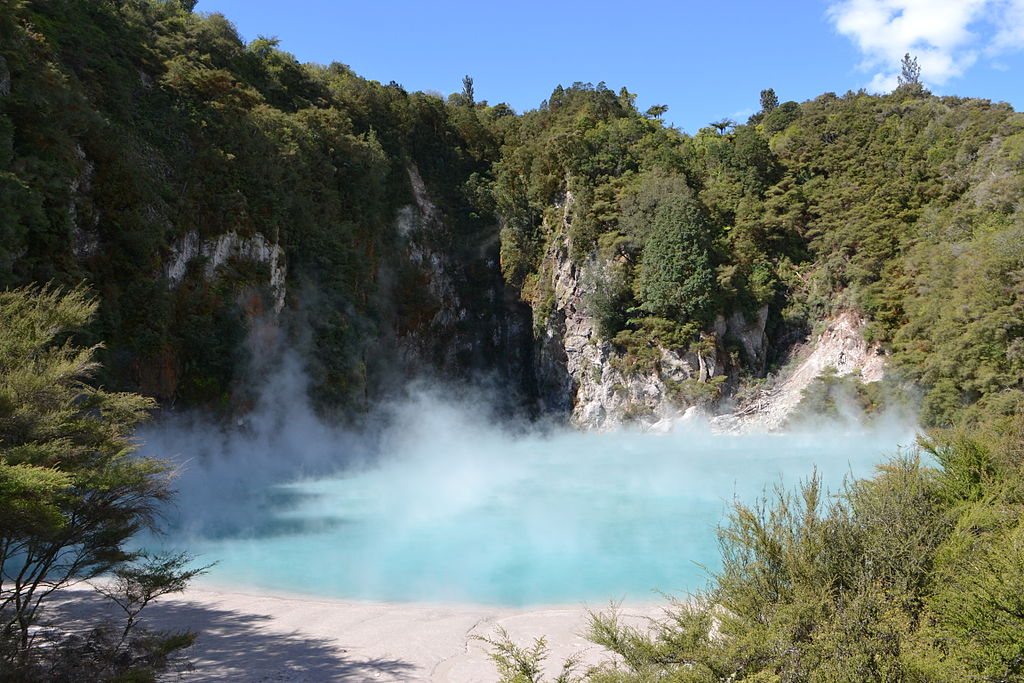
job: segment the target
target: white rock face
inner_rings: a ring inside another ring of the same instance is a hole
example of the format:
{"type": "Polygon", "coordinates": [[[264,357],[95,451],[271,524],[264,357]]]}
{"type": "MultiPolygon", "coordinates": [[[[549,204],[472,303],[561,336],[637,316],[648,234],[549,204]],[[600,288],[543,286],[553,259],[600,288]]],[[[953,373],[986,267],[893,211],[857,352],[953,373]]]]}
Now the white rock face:
{"type": "Polygon", "coordinates": [[[186,273],[189,262],[201,254],[201,241],[197,232],[191,231],[170,247],[170,256],[165,265],[165,273],[171,287],[177,286],[183,279],[186,273]]]}
{"type": "MultiPolygon", "coordinates": [[[[570,411],[572,424],[585,429],[608,430],[629,421],[637,421],[645,428],[664,431],[680,420],[694,419],[702,409],[685,403],[671,393],[673,384],[689,380],[705,381],[726,373],[713,350],[680,354],[662,347],[656,369],[627,376],[619,369],[621,358],[610,342],[597,339],[594,320],[585,309],[589,287],[569,258],[565,247],[548,252],[555,307],[544,328],[537,359],[539,376],[555,379],[548,384],[549,403],[570,411]]],[[[845,310],[830,318],[824,331],[810,344],[798,349],[782,379],[731,414],[710,418],[714,428],[731,431],[779,430],[802,399],[803,390],[827,368],[834,368],[839,377],[856,373],[864,383],[878,381],[884,376],[885,358],[879,346],[866,344],[863,333],[867,321],[857,311],[845,310]]],[[[745,365],[757,372],[763,369],[767,350],[765,332],[768,308],[763,306],[750,319],[739,312],[717,318],[712,328],[717,340],[733,340],[741,346],[745,365]]]]}
{"type": "MultiPolygon", "coordinates": [[[[548,274],[555,305],[543,327],[534,362],[541,382],[541,399],[547,408],[569,412],[572,424],[582,429],[609,430],[628,422],[635,422],[645,429],[666,430],[677,420],[694,418],[701,408],[685,402],[677,390],[673,396],[673,388],[686,381],[706,382],[726,373],[713,346],[705,351],[680,353],[663,347],[657,350],[660,356],[653,369],[628,375],[623,372],[623,357],[610,342],[600,340],[595,330],[595,320],[586,309],[585,302],[595,285],[582,275],[570,259],[568,246],[552,246],[544,257],[547,267],[541,271],[548,274]]],[[[748,363],[757,370],[763,368],[766,353],[765,326],[769,309],[765,305],[751,321],[739,313],[716,320],[714,332],[717,340],[734,339],[743,347],[748,363]]],[[[568,191],[562,206],[562,234],[568,234],[573,198],[568,191]]]]}
{"type": "Polygon", "coordinates": [[[753,319],[749,319],[740,311],[733,312],[728,318],[718,314],[714,323],[714,330],[717,338],[721,340],[726,338],[737,341],[741,344],[749,367],[757,374],[763,371],[767,352],[765,330],[769,310],[767,304],[759,309],[753,319]]]}
{"type": "Polygon", "coordinates": [[[286,276],[287,272],[283,249],[278,244],[270,242],[259,232],[250,237],[241,237],[234,230],[210,240],[202,240],[196,231],[191,231],[171,247],[171,252],[165,267],[165,274],[171,287],[177,286],[184,278],[191,260],[200,256],[206,258],[204,273],[207,280],[214,279],[219,267],[231,258],[269,264],[270,274],[268,285],[274,300],[273,312],[278,315],[284,307],[286,291],[286,276]]]}
{"type": "Polygon", "coordinates": [[[81,171],[69,184],[70,201],[68,211],[68,215],[72,236],[73,251],[78,258],[83,259],[92,256],[99,251],[99,235],[97,229],[100,215],[93,213],[91,224],[83,225],[79,219],[78,202],[90,192],[95,174],[95,164],[87,158],[85,151],[81,145],[76,145],[75,150],[77,156],[82,163],[81,171]]]}
{"type": "Polygon", "coordinates": [[[438,220],[440,217],[440,213],[436,206],[430,199],[424,182],[415,164],[410,163],[407,167],[407,171],[417,207],[425,220],[430,221],[438,220]]]}
{"type": "Polygon", "coordinates": [[[661,347],[657,367],[647,372],[627,375],[618,367],[622,358],[610,342],[599,340],[595,330],[595,320],[583,307],[588,293],[578,269],[569,259],[567,249],[558,248],[547,255],[552,267],[551,274],[555,305],[543,332],[537,356],[538,374],[544,378],[557,378],[547,386],[548,403],[571,409],[570,419],[573,424],[583,429],[610,430],[626,422],[635,421],[647,429],[657,424],[664,425],[682,417],[692,406],[677,402],[671,397],[670,384],[693,379],[705,381],[721,373],[713,350],[703,353],[690,352],[682,355],[661,347]]]}
{"type": "Polygon", "coordinates": [[[730,415],[719,416],[712,420],[713,426],[731,431],[777,430],[784,426],[786,420],[800,402],[805,389],[828,368],[833,368],[838,376],[858,375],[862,382],[876,382],[884,377],[885,357],[878,345],[869,345],[864,338],[863,331],[868,321],[855,310],[844,310],[829,319],[826,328],[810,345],[798,350],[794,359],[776,384],[730,415]]]}

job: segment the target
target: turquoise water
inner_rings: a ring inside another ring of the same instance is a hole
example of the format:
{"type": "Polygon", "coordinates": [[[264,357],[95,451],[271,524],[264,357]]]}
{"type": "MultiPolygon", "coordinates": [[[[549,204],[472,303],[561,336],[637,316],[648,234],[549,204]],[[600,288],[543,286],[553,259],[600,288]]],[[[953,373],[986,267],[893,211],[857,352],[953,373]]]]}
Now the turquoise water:
{"type": "Polygon", "coordinates": [[[206,580],[218,584],[335,597],[395,601],[445,601],[517,605],[651,599],[657,590],[678,593],[700,588],[717,562],[716,530],[735,496],[750,503],[769,486],[794,486],[816,467],[833,491],[847,475],[863,475],[913,437],[905,430],[850,431],[840,429],[782,436],[726,436],[696,426],[669,434],[615,433],[508,433],[458,409],[420,402],[400,412],[394,426],[371,444],[332,431],[312,421],[296,426],[289,421],[247,433],[211,435],[196,429],[149,435],[150,440],[189,454],[180,483],[181,494],[166,545],[190,550],[202,562],[218,562],[206,580]]]}

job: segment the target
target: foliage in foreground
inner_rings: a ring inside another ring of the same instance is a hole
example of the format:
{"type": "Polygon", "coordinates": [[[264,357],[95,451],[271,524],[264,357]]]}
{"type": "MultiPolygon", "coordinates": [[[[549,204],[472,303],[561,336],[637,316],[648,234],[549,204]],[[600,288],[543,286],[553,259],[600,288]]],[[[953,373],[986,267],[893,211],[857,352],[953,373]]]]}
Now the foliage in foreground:
{"type": "Polygon", "coordinates": [[[874,478],[848,482],[839,496],[827,497],[815,475],[794,493],[781,490],[753,505],[737,503],[719,534],[723,566],[704,593],[673,603],[665,619],[646,628],[623,626],[615,610],[593,615],[588,638],[614,653],[614,659],[587,674],[587,680],[600,682],[677,681],[1018,681],[1024,679],[1024,417],[1020,416],[972,432],[949,431],[922,438],[914,453],[899,456],[879,468],[874,478]]]}
{"type": "MultiPolygon", "coordinates": [[[[495,664],[502,681],[506,683],[540,683],[544,680],[543,673],[543,666],[549,655],[549,650],[545,637],[537,637],[530,646],[518,646],[503,627],[498,627],[496,635],[491,637],[472,636],[492,648],[488,656],[495,664]]],[[[553,683],[575,683],[582,680],[575,672],[579,664],[579,656],[572,656],[563,662],[559,674],[553,679],[553,683]]]]}
{"type": "Polygon", "coordinates": [[[0,471],[0,677],[4,680],[150,680],[174,652],[192,643],[189,633],[153,633],[136,627],[139,612],[157,596],[181,590],[200,570],[186,569],[187,556],[154,557],[126,551],[125,543],[133,534],[153,524],[156,506],[169,497],[169,467],[166,462],[138,456],[132,434],[152,406],[152,401],[134,394],[106,392],[87,383],[96,368],[95,347],[81,348],[67,339],[69,332],[85,325],[97,306],[81,289],[64,295],[52,289],[0,291],[0,471]],[[101,584],[100,592],[124,611],[124,627],[103,624],[85,635],[45,630],[45,608],[60,596],[61,589],[102,574],[113,574],[113,581],[101,584]]]}

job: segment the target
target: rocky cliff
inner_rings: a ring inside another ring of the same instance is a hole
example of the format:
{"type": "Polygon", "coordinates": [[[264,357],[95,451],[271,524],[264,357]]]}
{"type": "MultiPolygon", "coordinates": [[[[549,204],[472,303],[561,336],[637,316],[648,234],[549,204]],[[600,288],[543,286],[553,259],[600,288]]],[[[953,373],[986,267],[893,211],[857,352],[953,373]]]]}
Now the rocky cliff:
{"type": "MultiPolygon", "coordinates": [[[[571,244],[567,238],[552,240],[542,260],[540,289],[549,295],[536,329],[535,371],[543,410],[565,415],[572,424],[583,429],[608,430],[631,422],[650,429],[667,429],[673,421],[702,412],[717,429],[732,431],[777,430],[783,428],[811,383],[828,371],[840,377],[855,375],[865,384],[882,380],[886,360],[881,346],[865,342],[866,317],[856,309],[842,309],[824,321],[820,332],[788,347],[778,364],[782,368],[757,391],[737,402],[733,394],[743,378],[764,377],[769,344],[766,328],[770,309],[766,304],[750,315],[738,310],[718,315],[699,343],[683,350],[652,344],[640,363],[626,350],[599,335],[597,321],[587,306],[596,284],[570,256],[571,244]]],[[[558,208],[561,235],[569,234],[573,200],[570,192],[558,208]]]]}
{"type": "Polygon", "coordinates": [[[587,292],[578,268],[569,260],[566,248],[558,248],[547,255],[555,305],[540,327],[537,343],[536,366],[541,399],[545,409],[567,415],[572,424],[581,428],[605,430],[633,421],[649,424],[679,416],[691,405],[680,393],[679,387],[688,382],[707,383],[723,372],[714,350],[681,353],[660,347],[656,349],[658,357],[651,367],[628,368],[624,352],[615,348],[611,341],[600,339],[595,330],[595,321],[584,305],[587,292]]]}
{"type": "Polygon", "coordinates": [[[862,341],[865,317],[905,382],[919,384],[924,424],[950,424],[964,405],[1009,416],[1024,398],[1021,344],[1021,116],[1007,105],[903,90],[882,97],[858,93],[783,104],[744,123],[685,134],[635,106],[635,94],[600,83],[558,86],[537,109],[520,113],[455,92],[448,98],[363,79],[342,63],[302,64],[268,40],[243,41],[225,17],[190,13],[180,2],[89,3],[58,0],[15,4],[0,23],[0,287],[88,285],[101,305],[82,342],[103,344],[98,382],[109,388],[142,391],[169,405],[231,411],[242,403],[254,354],[286,344],[301,350],[316,407],[340,417],[357,416],[392,385],[416,373],[444,379],[489,378],[516,401],[585,428],[607,429],[629,421],[650,426],[734,400],[784,363],[794,343],[807,354],[757,399],[740,401],[739,410],[768,410],[772,429],[822,367],[871,366],[881,355],[862,341]],[[802,340],[812,325],[826,334],[802,340]]]}
{"type": "MultiPolygon", "coordinates": [[[[644,362],[636,362],[628,352],[598,334],[595,317],[586,304],[597,285],[583,276],[580,266],[571,260],[568,240],[554,240],[545,255],[541,268],[541,290],[549,292],[549,312],[544,313],[537,327],[535,367],[540,398],[544,411],[565,414],[573,425],[585,429],[608,430],[630,422],[646,427],[662,426],[698,409],[713,410],[718,398],[741,371],[756,374],[764,371],[767,343],[765,332],[768,308],[763,306],[751,318],[738,311],[716,317],[711,331],[686,351],[654,344],[646,350],[644,362]],[[727,345],[739,350],[730,354],[727,345]]],[[[564,228],[570,220],[572,199],[570,194],[560,208],[564,228]]]]}
{"type": "Polygon", "coordinates": [[[712,418],[712,425],[724,431],[772,431],[784,428],[788,418],[798,406],[806,390],[814,380],[829,372],[839,377],[854,376],[864,383],[878,382],[883,379],[885,372],[885,355],[880,345],[865,342],[864,331],[868,323],[861,312],[851,309],[845,309],[830,317],[819,334],[794,348],[790,355],[791,360],[764,388],[740,403],[731,412],[712,418]]]}
{"type": "Polygon", "coordinates": [[[767,307],[763,307],[750,319],[740,312],[717,316],[705,349],[683,352],[656,346],[654,362],[646,367],[629,367],[625,353],[595,333],[595,322],[584,306],[587,292],[578,272],[563,250],[550,255],[555,306],[542,328],[537,344],[537,368],[542,397],[548,409],[566,413],[573,425],[586,429],[608,430],[626,423],[638,423],[642,428],[665,429],[674,421],[699,412],[707,415],[717,429],[732,431],[771,431],[783,428],[813,380],[832,370],[838,376],[856,375],[864,383],[878,382],[884,376],[885,356],[879,345],[865,342],[864,332],[867,322],[862,314],[850,308],[829,317],[820,333],[791,349],[779,374],[770,378],[766,387],[735,405],[729,390],[736,388],[739,375],[756,376],[765,369],[767,307]],[[727,345],[740,350],[739,356],[726,352],[727,345]]]}
{"type": "Polygon", "coordinates": [[[496,381],[511,405],[526,405],[533,398],[533,375],[529,309],[505,285],[498,262],[497,227],[485,227],[468,241],[460,242],[453,233],[451,223],[433,199],[415,164],[409,164],[406,169],[414,202],[398,209],[394,225],[400,244],[397,260],[391,267],[395,272],[404,272],[391,288],[393,329],[386,334],[395,338],[398,357],[405,375],[426,374],[448,380],[496,381]]]}

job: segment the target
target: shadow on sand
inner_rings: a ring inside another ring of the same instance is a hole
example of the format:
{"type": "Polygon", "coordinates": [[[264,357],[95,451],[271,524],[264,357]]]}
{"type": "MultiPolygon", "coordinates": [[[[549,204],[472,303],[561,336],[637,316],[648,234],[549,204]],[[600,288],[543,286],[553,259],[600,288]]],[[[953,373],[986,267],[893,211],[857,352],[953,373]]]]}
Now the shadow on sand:
{"type": "MultiPolygon", "coordinates": [[[[312,683],[343,681],[404,681],[414,677],[415,667],[407,662],[395,659],[360,659],[350,656],[342,643],[298,633],[280,633],[267,628],[272,620],[269,616],[208,607],[198,603],[166,599],[148,607],[140,619],[144,627],[156,630],[190,630],[200,633],[196,643],[186,655],[195,667],[193,671],[182,673],[181,680],[190,682],[213,681],[312,683]]],[[[107,617],[117,621],[118,615],[100,596],[85,590],[68,591],[69,599],[50,608],[46,621],[64,630],[87,630],[107,617]]],[[[172,674],[167,680],[177,680],[172,674]]]]}

